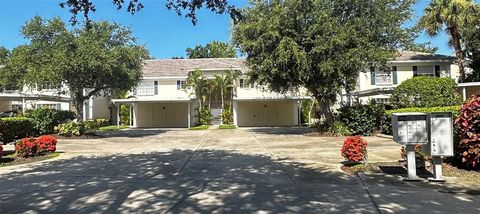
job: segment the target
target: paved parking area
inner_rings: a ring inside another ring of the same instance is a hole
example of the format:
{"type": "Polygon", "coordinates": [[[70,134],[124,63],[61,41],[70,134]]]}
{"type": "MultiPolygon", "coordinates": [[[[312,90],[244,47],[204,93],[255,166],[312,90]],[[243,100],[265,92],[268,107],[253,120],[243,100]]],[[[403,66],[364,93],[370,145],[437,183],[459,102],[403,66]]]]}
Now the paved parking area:
{"type": "MultiPolygon", "coordinates": [[[[131,130],[108,134],[104,138],[88,140],[61,140],[57,148],[65,153],[50,161],[27,165],[0,168],[0,213],[48,212],[63,213],[69,212],[92,213],[301,213],[455,213],[480,213],[480,191],[452,189],[446,186],[423,183],[405,183],[398,177],[379,174],[351,176],[340,172],[342,138],[326,137],[311,137],[303,134],[309,130],[298,128],[249,129],[192,131],[183,129],[131,130]]],[[[369,161],[399,160],[399,148],[390,139],[369,137],[369,161]]]]}

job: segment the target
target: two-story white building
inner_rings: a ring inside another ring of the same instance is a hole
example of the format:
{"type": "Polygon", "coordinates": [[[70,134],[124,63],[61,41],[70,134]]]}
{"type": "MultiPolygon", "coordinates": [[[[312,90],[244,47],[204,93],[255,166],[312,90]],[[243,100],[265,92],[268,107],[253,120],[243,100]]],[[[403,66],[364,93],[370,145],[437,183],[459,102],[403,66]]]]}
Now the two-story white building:
{"type": "Polygon", "coordinates": [[[66,90],[60,86],[53,86],[47,82],[34,88],[24,86],[20,89],[16,90],[8,90],[0,89],[0,112],[9,111],[23,111],[28,109],[43,108],[48,108],[60,110],[71,110],[70,100],[71,101],[69,94],[62,94],[61,92],[66,90]]]}
{"type": "Polygon", "coordinates": [[[367,103],[373,100],[377,103],[388,103],[392,93],[395,88],[404,81],[416,76],[424,76],[449,77],[458,80],[460,75],[459,74],[458,66],[454,64],[455,57],[435,54],[407,51],[401,51],[394,60],[390,61],[387,69],[381,69],[377,67],[372,67],[365,72],[360,72],[356,89],[350,93],[346,93],[342,94],[342,102],[356,102],[367,103]]]}
{"type": "Polygon", "coordinates": [[[113,104],[129,104],[132,109],[132,127],[187,127],[194,126],[197,121],[195,95],[187,83],[188,73],[198,69],[208,78],[212,78],[216,74],[220,74],[226,71],[240,71],[244,76],[236,80],[233,101],[233,112],[234,124],[240,126],[293,126],[299,124],[299,100],[310,98],[293,91],[283,94],[273,93],[258,86],[248,84],[245,74],[248,72],[244,59],[222,58],[212,59],[181,59],[147,60],[143,70],[143,79],[137,88],[131,92],[130,97],[126,99],[112,99],[113,104]]]}

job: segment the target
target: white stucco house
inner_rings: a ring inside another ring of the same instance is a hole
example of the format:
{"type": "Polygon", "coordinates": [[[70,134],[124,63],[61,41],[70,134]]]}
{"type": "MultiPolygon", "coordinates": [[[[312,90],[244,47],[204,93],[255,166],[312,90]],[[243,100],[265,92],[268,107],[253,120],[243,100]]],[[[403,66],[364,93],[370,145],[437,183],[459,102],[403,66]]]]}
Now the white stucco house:
{"type": "MultiPolygon", "coordinates": [[[[201,70],[207,78],[213,78],[217,74],[230,70],[242,72],[243,76],[236,80],[233,96],[233,112],[234,124],[238,126],[294,126],[299,124],[299,100],[311,98],[293,90],[285,94],[272,93],[256,85],[247,84],[246,75],[248,71],[244,59],[222,58],[213,58],[211,59],[181,59],[147,60],[143,70],[143,78],[139,86],[132,91],[128,99],[112,99],[113,104],[126,104],[131,106],[132,122],[131,126],[144,128],[153,127],[190,127],[194,125],[197,117],[195,109],[196,107],[195,96],[191,88],[186,85],[188,74],[197,69],[201,70]]],[[[212,112],[221,108],[217,105],[212,105],[212,112]]]]}
{"type": "Polygon", "coordinates": [[[20,89],[16,90],[5,90],[0,88],[0,112],[7,111],[23,111],[28,109],[43,108],[50,108],[60,110],[71,110],[70,100],[71,102],[70,95],[59,93],[65,89],[60,86],[54,86],[48,83],[46,83],[35,88],[25,86],[20,89]]]}
{"type": "Polygon", "coordinates": [[[454,78],[458,83],[459,75],[460,77],[458,66],[454,64],[455,57],[435,54],[407,51],[400,52],[396,58],[390,61],[387,69],[381,69],[377,67],[372,67],[365,72],[361,72],[357,81],[356,89],[350,93],[344,93],[341,98],[342,102],[354,102],[367,103],[373,100],[377,103],[388,103],[392,93],[395,88],[404,81],[415,76],[424,76],[447,77],[454,78]]]}

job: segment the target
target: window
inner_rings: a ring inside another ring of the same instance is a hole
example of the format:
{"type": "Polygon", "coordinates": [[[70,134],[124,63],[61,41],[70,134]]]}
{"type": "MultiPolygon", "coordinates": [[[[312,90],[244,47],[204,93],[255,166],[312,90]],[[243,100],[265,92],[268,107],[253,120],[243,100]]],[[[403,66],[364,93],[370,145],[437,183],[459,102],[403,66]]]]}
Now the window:
{"type": "Polygon", "coordinates": [[[177,90],[185,90],[187,87],[186,88],[187,84],[185,80],[177,80],[177,90]]]}
{"type": "Polygon", "coordinates": [[[434,66],[413,66],[414,76],[435,76],[435,71],[434,66]]]}
{"type": "Polygon", "coordinates": [[[154,81],[142,81],[138,87],[136,89],[136,95],[144,96],[153,95],[155,94],[155,85],[154,81]]]}
{"type": "Polygon", "coordinates": [[[37,104],[35,105],[37,109],[52,109],[61,110],[61,104],[37,104]]]}
{"type": "Polygon", "coordinates": [[[240,88],[254,88],[254,84],[252,83],[253,84],[248,84],[247,80],[245,79],[241,79],[239,80],[240,86],[240,88]]]}
{"type": "Polygon", "coordinates": [[[390,104],[390,99],[388,98],[374,98],[374,102],[377,104],[390,104]]]}
{"type": "Polygon", "coordinates": [[[392,84],[392,76],[390,71],[383,70],[377,69],[379,70],[375,72],[375,83],[378,84],[392,84]]]}

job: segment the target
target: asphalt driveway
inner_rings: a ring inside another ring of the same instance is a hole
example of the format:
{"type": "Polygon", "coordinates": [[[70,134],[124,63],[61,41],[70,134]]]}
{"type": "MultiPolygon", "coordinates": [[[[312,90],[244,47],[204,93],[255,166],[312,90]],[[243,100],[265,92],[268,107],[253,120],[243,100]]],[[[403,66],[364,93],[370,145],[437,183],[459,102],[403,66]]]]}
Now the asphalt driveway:
{"type": "MultiPolygon", "coordinates": [[[[303,134],[308,130],[297,128],[282,128],[278,129],[250,129],[193,131],[180,129],[132,130],[110,133],[103,138],[90,140],[61,140],[57,149],[64,152],[60,157],[49,161],[28,165],[0,168],[0,213],[39,213],[43,212],[56,213],[76,212],[83,213],[274,213],[324,213],[328,212],[345,213],[480,213],[480,191],[468,191],[451,188],[447,186],[424,183],[404,183],[399,177],[377,174],[352,176],[342,173],[339,169],[341,158],[339,152],[343,138],[310,137],[303,134]]],[[[380,138],[368,138],[370,161],[395,160],[399,158],[399,147],[389,140],[380,138]]]]}

